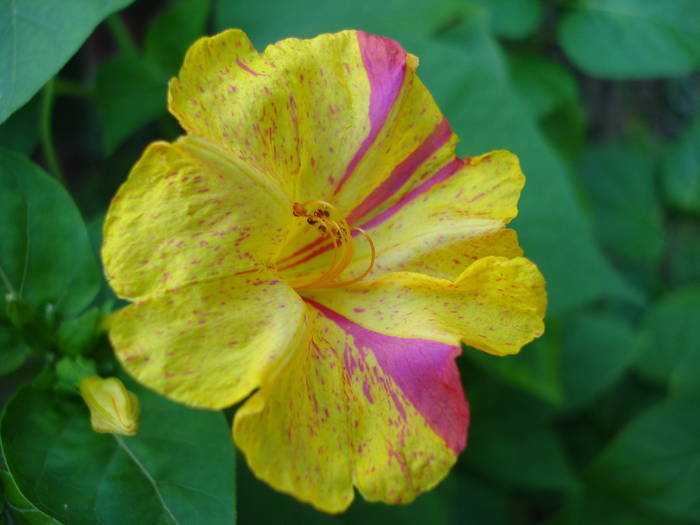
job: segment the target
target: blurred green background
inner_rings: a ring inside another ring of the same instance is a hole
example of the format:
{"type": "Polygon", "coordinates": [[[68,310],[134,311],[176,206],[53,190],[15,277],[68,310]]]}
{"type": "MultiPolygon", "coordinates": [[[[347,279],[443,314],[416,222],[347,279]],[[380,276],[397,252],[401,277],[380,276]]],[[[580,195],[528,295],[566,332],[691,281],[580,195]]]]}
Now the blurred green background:
{"type": "MultiPolygon", "coordinates": [[[[61,172],[92,233],[97,234],[107,203],[149,141],[174,138],[181,132],[165,107],[166,81],[176,73],[186,48],[199,36],[235,26],[245,30],[259,49],[276,40],[355,28],[394,38],[420,59],[419,73],[460,138],[458,153],[474,155],[506,147],[520,156],[527,181],[515,225],[528,257],[540,266],[548,282],[550,301],[546,335],[512,358],[497,358],[466,348],[459,362],[473,414],[469,445],[446,482],[411,505],[397,508],[357,501],[345,515],[330,517],[275,492],[254,479],[240,460],[237,484],[239,523],[437,524],[660,525],[700,524],[700,113],[700,0],[390,0],[126,1],[111,1],[111,11],[126,7],[88,33],[104,14],[86,26],[83,37],[68,26],[61,57],[41,56],[58,75],[29,101],[0,99],[2,117],[23,106],[0,126],[0,145],[30,156],[52,173],[61,172]]],[[[26,81],[39,89],[52,73],[26,81]]],[[[2,13],[13,2],[0,0],[0,35],[3,27],[2,13]]]]}

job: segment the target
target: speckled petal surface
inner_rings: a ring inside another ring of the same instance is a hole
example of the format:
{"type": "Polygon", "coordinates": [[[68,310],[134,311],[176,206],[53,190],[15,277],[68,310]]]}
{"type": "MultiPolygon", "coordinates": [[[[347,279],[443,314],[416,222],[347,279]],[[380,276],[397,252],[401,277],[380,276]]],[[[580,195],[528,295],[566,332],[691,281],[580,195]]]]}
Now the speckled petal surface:
{"type": "Polygon", "coordinates": [[[475,261],[454,281],[408,272],[390,273],[372,282],[363,282],[334,290],[305,292],[305,296],[374,331],[384,334],[408,338],[421,338],[455,345],[461,342],[496,355],[516,354],[524,345],[543,333],[543,319],[546,306],[546,296],[544,279],[535,265],[523,257],[510,259],[490,256],[475,261]]]}
{"type": "Polygon", "coordinates": [[[237,412],[234,425],[234,437],[256,475],[278,489],[292,494],[326,512],[341,512],[353,501],[353,483],[366,499],[398,503],[410,502],[420,493],[431,488],[445,476],[465,444],[469,413],[454,361],[459,347],[425,340],[396,338],[372,332],[320,304],[309,302],[313,336],[298,351],[274,382],[266,382],[237,412]]]}
{"type": "MultiPolygon", "coordinates": [[[[469,264],[482,257],[489,256],[517,257],[522,255],[515,232],[504,228],[517,214],[517,202],[525,180],[517,157],[509,152],[500,150],[464,161],[457,159],[411,190],[406,192],[393,204],[383,203],[365,220],[358,223],[372,238],[377,250],[376,264],[367,279],[376,278],[393,271],[410,271],[452,280],[456,279],[469,264]]],[[[331,264],[332,255],[331,244],[326,240],[286,261],[284,276],[292,276],[312,273],[331,264]]],[[[347,280],[361,273],[369,262],[369,245],[361,236],[355,236],[355,262],[349,266],[343,278],[347,280]]]]}
{"type": "Polygon", "coordinates": [[[290,226],[290,204],[275,185],[236,166],[216,152],[187,136],[172,144],[157,141],[148,147],[112,201],[105,221],[102,257],[110,286],[122,297],[136,300],[190,283],[269,266],[285,240],[290,226]]]}
{"type": "Polygon", "coordinates": [[[283,282],[275,279],[273,275],[257,272],[235,277],[209,280],[169,291],[140,303],[134,303],[112,315],[109,320],[109,336],[120,364],[138,381],[168,398],[196,407],[216,409],[227,407],[241,400],[265,378],[270,379],[291,356],[291,352],[305,336],[305,306],[297,294],[283,282]]]}

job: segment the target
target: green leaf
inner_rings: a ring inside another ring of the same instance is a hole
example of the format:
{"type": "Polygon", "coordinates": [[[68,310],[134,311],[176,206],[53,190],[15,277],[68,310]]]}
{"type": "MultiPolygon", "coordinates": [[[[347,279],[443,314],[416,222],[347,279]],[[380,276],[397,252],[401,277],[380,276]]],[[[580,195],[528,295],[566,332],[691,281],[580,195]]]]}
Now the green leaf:
{"type": "Polygon", "coordinates": [[[144,45],[144,54],[148,60],[160,66],[167,75],[173,75],[177,73],[183,60],[186,50],[196,39],[204,34],[210,7],[210,0],[181,0],[168,9],[164,10],[150,25],[147,32],[144,45]]]}
{"type": "Polygon", "coordinates": [[[60,351],[69,355],[77,355],[86,352],[92,345],[98,337],[100,330],[100,324],[103,318],[103,313],[99,308],[95,307],[86,311],[85,313],[78,317],[64,321],[59,327],[57,337],[57,345],[60,351]]]}
{"type": "Polygon", "coordinates": [[[104,62],[98,70],[96,82],[96,99],[103,125],[103,146],[106,154],[110,154],[133,132],[167,111],[166,105],[168,76],[157,66],[143,59],[126,57],[104,62]]]}
{"type": "Polygon", "coordinates": [[[7,148],[29,156],[34,150],[39,141],[40,123],[40,102],[39,97],[34,97],[32,100],[17,111],[8,119],[0,125],[0,147],[7,148]]]}
{"type": "Polygon", "coordinates": [[[0,324],[0,375],[6,375],[20,368],[30,353],[30,349],[21,338],[19,333],[14,327],[0,324]]]}
{"type": "Polygon", "coordinates": [[[578,88],[572,73],[559,63],[537,55],[518,52],[509,52],[507,56],[509,72],[514,86],[518,93],[523,98],[526,106],[538,120],[550,115],[556,110],[563,106],[578,102],[578,88]]]}
{"type": "Polygon", "coordinates": [[[110,14],[130,4],[134,0],[1,0],[0,6],[0,64],[0,124],[16,110],[27,102],[68,60],[79,48],[98,23],[110,14]]]}
{"type": "Polygon", "coordinates": [[[681,286],[693,284],[700,284],[700,223],[683,218],[675,221],[668,227],[668,246],[667,255],[668,259],[667,278],[672,286],[681,286]]]}
{"type": "Polygon", "coordinates": [[[560,366],[565,399],[568,408],[576,408],[590,402],[616,382],[638,356],[641,346],[640,338],[630,327],[613,317],[600,314],[583,313],[571,317],[564,325],[562,331],[563,342],[560,366]]]}
{"type": "Polygon", "coordinates": [[[640,507],[664,514],[672,518],[699,521],[700,517],[700,421],[698,415],[699,397],[669,400],[652,408],[633,421],[617,435],[592,464],[588,472],[591,486],[603,488],[625,501],[631,502],[640,507]]]}
{"type": "Polygon", "coordinates": [[[579,0],[568,15],[564,17],[559,28],[559,42],[570,59],[586,73],[600,78],[621,79],[645,78],[660,76],[678,76],[690,73],[700,65],[700,4],[695,0],[667,0],[662,2],[646,0],[579,0]]]}
{"type": "Polygon", "coordinates": [[[58,391],[66,393],[78,393],[81,380],[88,376],[97,375],[96,365],[93,361],[80,356],[75,357],[69,356],[63,356],[56,364],[56,372],[57,380],[54,388],[58,391]]]}
{"type": "Polygon", "coordinates": [[[638,301],[638,294],[618,276],[601,254],[585,217],[577,201],[564,164],[542,137],[530,113],[511,85],[501,50],[487,28],[487,23],[474,7],[468,12],[469,4],[449,1],[433,2],[427,0],[410,2],[411,16],[406,16],[407,3],[402,0],[383,2],[318,3],[308,0],[298,3],[276,0],[263,3],[218,2],[215,9],[217,27],[245,27],[258,47],[288,36],[310,37],[323,32],[353,27],[395,38],[408,50],[420,57],[419,76],[428,86],[460,139],[459,152],[475,155],[495,149],[508,149],[518,154],[528,180],[521,199],[519,216],[515,224],[527,256],[539,265],[547,280],[550,297],[550,312],[565,310],[606,295],[623,296],[638,301]],[[438,39],[430,37],[447,25],[457,27],[438,39]]]}
{"type": "Polygon", "coordinates": [[[517,39],[526,37],[533,33],[537,28],[540,22],[542,15],[542,5],[539,0],[468,0],[472,3],[481,5],[487,9],[489,23],[492,30],[497,36],[512,39],[517,39]]]}
{"type": "Polygon", "coordinates": [[[649,339],[644,352],[638,363],[639,370],[647,377],[662,383],[670,383],[671,389],[677,393],[700,392],[700,330],[698,330],[698,312],[700,312],[700,287],[696,286],[669,293],[653,305],[645,319],[643,325],[649,339]]]}
{"type": "Polygon", "coordinates": [[[140,523],[228,525],[235,522],[234,495],[234,450],[225,419],[221,412],[199,411],[175,404],[130,383],[128,388],[139,396],[141,403],[141,425],[137,436],[129,438],[94,433],[90,426],[88,412],[80,398],[23,387],[7,405],[0,429],[5,462],[25,497],[44,512],[70,525],[123,524],[126,516],[135,516],[140,523]]]}
{"type": "MultiPolygon", "coordinates": [[[[7,293],[15,294],[36,308],[49,308],[69,316],[81,311],[94,297],[100,287],[100,273],[93,255],[82,218],[65,189],[43,171],[21,155],[0,149],[0,280],[7,293]]],[[[0,307],[5,302],[4,293],[0,299],[0,307]]]]}
{"type": "Polygon", "coordinates": [[[559,355],[560,351],[558,339],[552,335],[552,319],[544,336],[523,348],[518,355],[504,357],[491,355],[479,350],[466,348],[465,355],[486,370],[502,379],[509,384],[553,405],[562,404],[563,396],[559,367],[559,355]]]}
{"type": "Polygon", "coordinates": [[[4,488],[5,496],[10,513],[15,521],[21,524],[36,525],[60,525],[60,523],[44,513],[35,506],[28,500],[24,496],[19,490],[15,482],[9,473],[0,469],[0,479],[4,488]]]}
{"type": "MultiPolygon", "coordinates": [[[[68,316],[76,314],[90,302],[98,291],[100,283],[100,273],[91,249],[84,224],[79,212],[63,187],[23,156],[0,148],[0,281],[6,293],[14,293],[38,310],[51,309],[68,316]]],[[[5,308],[5,293],[0,295],[0,307],[5,308]]]]}
{"type": "Polygon", "coordinates": [[[693,123],[667,153],[663,167],[663,175],[662,179],[665,195],[669,203],[680,210],[700,215],[700,117],[697,117],[693,123]]]}
{"type": "Polygon", "coordinates": [[[628,266],[632,266],[655,269],[663,253],[665,241],[665,233],[663,227],[663,212],[660,204],[654,176],[655,157],[649,150],[641,145],[623,145],[609,144],[589,147],[583,159],[580,174],[591,204],[597,233],[602,244],[611,255],[628,266]]]}

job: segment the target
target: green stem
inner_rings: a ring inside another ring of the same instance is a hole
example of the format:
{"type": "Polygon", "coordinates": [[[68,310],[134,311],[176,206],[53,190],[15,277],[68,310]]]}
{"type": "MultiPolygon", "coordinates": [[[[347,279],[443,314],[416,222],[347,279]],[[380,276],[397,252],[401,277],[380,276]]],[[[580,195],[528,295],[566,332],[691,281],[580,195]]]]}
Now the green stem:
{"type": "Polygon", "coordinates": [[[55,93],[57,97],[64,96],[69,96],[77,98],[91,99],[94,95],[93,90],[77,82],[59,77],[55,77],[55,93]]]}
{"type": "Polygon", "coordinates": [[[64,178],[60,168],[60,166],[53,143],[51,126],[54,97],[54,79],[51,79],[45,86],[43,90],[41,102],[41,117],[40,132],[43,154],[49,171],[56,179],[65,184],[64,178]]]}
{"type": "Polygon", "coordinates": [[[120,15],[116,13],[107,18],[106,22],[109,29],[120,50],[125,56],[132,57],[138,57],[138,49],[129,31],[120,15]]]}

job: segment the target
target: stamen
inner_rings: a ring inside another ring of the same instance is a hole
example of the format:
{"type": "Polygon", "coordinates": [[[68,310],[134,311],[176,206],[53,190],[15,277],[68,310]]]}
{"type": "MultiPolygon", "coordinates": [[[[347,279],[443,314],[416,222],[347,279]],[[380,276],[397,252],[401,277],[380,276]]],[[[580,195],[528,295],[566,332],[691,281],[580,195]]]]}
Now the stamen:
{"type": "MultiPolygon", "coordinates": [[[[320,274],[309,278],[299,278],[290,280],[289,284],[296,289],[311,288],[335,288],[355,283],[366,277],[373,268],[376,257],[375,245],[369,235],[359,227],[350,227],[344,218],[336,219],[331,217],[331,209],[334,216],[339,215],[337,208],[327,202],[319,200],[313,200],[302,204],[294,203],[292,207],[293,215],[306,218],[309,225],[316,225],[323,235],[333,243],[333,260],[329,268],[320,274]],[[354,254],[353,231],[360,233],[369,243],[371,253],[369,266],[361,275],[350,280],[341,282],[332,282],[351,264],[354,254]]],[[[279,269],[283,270],[292,267],[296,263],[290,263],[279,269]]]]}

